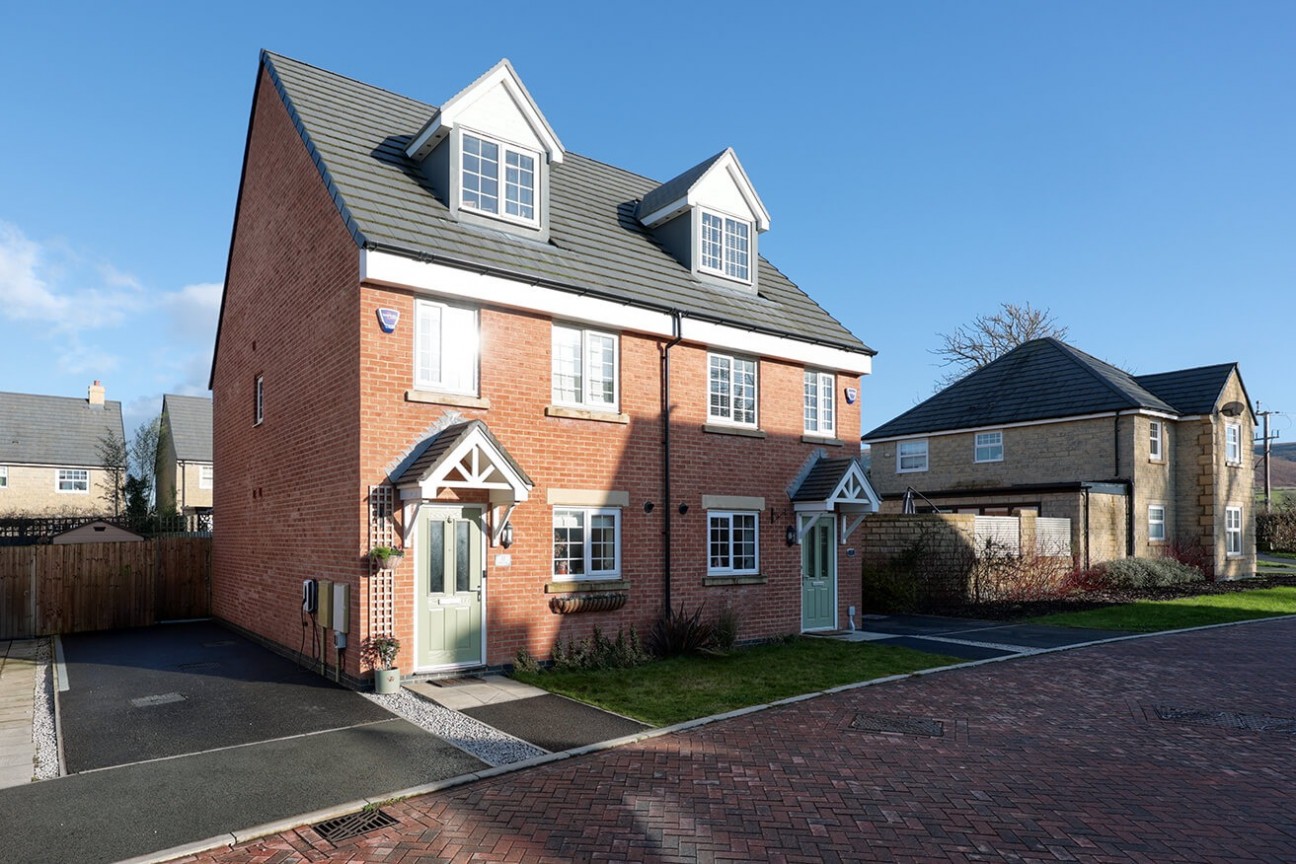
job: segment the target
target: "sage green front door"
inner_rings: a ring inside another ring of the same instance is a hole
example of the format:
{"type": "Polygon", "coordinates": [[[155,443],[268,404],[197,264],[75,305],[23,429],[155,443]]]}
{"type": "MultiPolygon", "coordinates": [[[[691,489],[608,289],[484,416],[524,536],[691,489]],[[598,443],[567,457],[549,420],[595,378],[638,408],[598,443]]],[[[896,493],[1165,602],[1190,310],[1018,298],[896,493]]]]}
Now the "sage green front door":
{"type": "Polygon", "coordinates": [[[835,518],[829,514],[818,518],[804,535],[802,541],[802,629],[806,631],[812,630],[833,629],[836,625],[836,569],[835,518]]]}
{"type": "Polygon", "coordinates": [[[419,629],[417,664],[418,668],[480,665],[483,660],[483,551],[481,523],[482,511],[478,508],[453,508],[424,506],[419,515],[417,587],[419,629]]]}

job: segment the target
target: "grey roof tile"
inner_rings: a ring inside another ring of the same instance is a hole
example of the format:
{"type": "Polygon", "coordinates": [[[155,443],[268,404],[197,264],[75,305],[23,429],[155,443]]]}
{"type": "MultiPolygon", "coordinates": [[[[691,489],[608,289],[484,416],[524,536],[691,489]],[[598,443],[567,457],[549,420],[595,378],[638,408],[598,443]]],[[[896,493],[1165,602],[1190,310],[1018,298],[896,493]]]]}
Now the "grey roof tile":
{"type": "Polygon", "coordinates": [[[182,461],[209,462],[213,461],[212,428],[212,398],[166,394],[163,398],[163,412],[168,419],[177,459],[182,461]]]}
{"type": "Polygon", "coordinates": [[[796,502],[815,501],[822,501],[832,494],[855,459],[848,457],[842,458],[823,458],[816,463],[801,484],[790,497],[796,502]]]}
{"type": "Polygon", "coordinates": [[[456,222],[403,151],[436,107],[265,51],[262,59],[357,243],[415,256],[427,256],[462,265],[483,265],[527,279],[660,308],[674,308],[692,316],[870,354],[875,353],[765,259],[759,261],[760,302],[720,290],[698,280],[659,245],[635,217],[639,200],[661,186],[655,181],[567,151],[563,162],[550,167],[550,243],[545,244],[456,222]]]}
{"type": "Polygon", "coordinates": [[[1191,415],[1211,414],[1231,374],[1236,368],[1235,362],[1195,368],[1140,376],[1136,378],[1140,385],[1175,407],[1180,414],[1191,415]]]}
{"type": "Polygon", "coordinates": [[[491,444],[505,459],[521,480],[529,486],[534,485],[530,478],[493,434],[485,422],[480,420],[472,420],[451,425],[429,436],[414,448],[406,459],[391,472],[390,479],[393,485],[418,482],[437,466],[439,462],[465,438],[476,429],[480,429],[491,444]]]}
{"type": "Polygon", "coordinates": [[[641,217],[651,214],[662,207],[670,204],[685,195],[697,180],[703,176],[709,168],[725,154],[725,149],[687,170],[644,195],[636,213],[641,217]]]}
{"type": "Polygon", "coordinates": [[[0,393],[0,465],[29,464],[80,466],[99,466],[103,460],[99,453],[101,440],[108,434],[124,439],[121,402],[107,400],[102,407],[90,406],[87,399],[14,393],[0,393]]]}

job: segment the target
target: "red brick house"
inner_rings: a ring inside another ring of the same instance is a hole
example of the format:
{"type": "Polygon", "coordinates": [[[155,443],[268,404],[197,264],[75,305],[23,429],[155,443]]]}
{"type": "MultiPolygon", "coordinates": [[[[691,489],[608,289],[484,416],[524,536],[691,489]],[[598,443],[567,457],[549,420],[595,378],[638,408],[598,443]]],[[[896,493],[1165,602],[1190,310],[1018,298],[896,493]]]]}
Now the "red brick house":
{"type": "Polygon", "coordinates": [[[770,218],[733,151],[726,150],[662,184],[567,151],[506,60],[438,108],[265,52],[258,71],[213,367],[215,490],[214,614],[290,653],[326,636],[325,660],[357,685],[365,675],[356,647],[368,636],[392,631],[402,642],[399,665],[404,675],[508,664],[521,648],[547,658],[555,640],[634,625],[643,634],[665,607],[737,610],[741,640],[843,626],[860,590],[851,532],[878,503],[854,457],[859,436],[858,384],[874,353],[757,253],[770,218]],[[346,616],[301,612],[302,582],[313,578],[338,598],[346,616]],[[368,550],[398,544],[408,552],[391,570],[370,563],[368,550]]]}

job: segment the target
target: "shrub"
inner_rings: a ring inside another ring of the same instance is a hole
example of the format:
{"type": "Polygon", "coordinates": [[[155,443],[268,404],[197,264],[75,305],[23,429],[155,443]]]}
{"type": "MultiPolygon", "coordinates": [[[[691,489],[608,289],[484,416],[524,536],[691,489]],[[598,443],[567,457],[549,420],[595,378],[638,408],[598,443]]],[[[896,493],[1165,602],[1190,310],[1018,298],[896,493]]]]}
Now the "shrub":
{"type": "Polygon", "coordinates": [[[527,673],[537,673],[541,671],[541,667],[538,660],[525,648],[520,648],[515,657],[514,666],[515,670],[527,673]]]}
{"type": "Polygon", "coordinates": [[[713,626],[715,650],[719,652],[728,652],[733,648],[737,640],[739,628],[739,620],[737,612],[731,607],[726,606],[719,614],[713,626]]]}
{"type": "Polygon", "coordinates": [[[1204,581],[1204,576],[1201,570],[1168,558],[1127,558],[1107,562],[1103,567],[1103,582],[1110,587],[1136,589],[1172,586],[1204,581]]]}
{"type": "MultiPolygon", "coordinates": [[[[560,639],[556,640],[552,653],[554,669],[571,670],[584,670],[626,668],[639,665],[650,659],[633,627],[629,628],[628,633],[619,628],[615,639],[610,639],[595,625],[591,635],[579,640],[569,637],[565,643],[560,639]]],[[[519,666],[522,658],[519,651],[519,666]]]]}
{"type": "Polygon", "coordinates": [[[1273,551],[1296,552],[1296,507],[1288,502],[1279,509],[1266,513],[1257,513],[1256,518],[1256,529],[1257,547],[1264,551],[1273,551]]]}
{"type": "Polygon", "coordinates": [[[653,654],[661,658],[702,653],[715,647],[715,628],[713,624],[701,620],[705,604],[701,605],[691,614],[686,614],[682,602],[678,610],[668,610],[657,621],[650,636],[649,645],[653,654]]]}
{"type": "Polygon", "coordinates": [[[1068,579],[1075,569],[1070,558],[1043,556],[1028,552],[1019,554],[997,546],[987,545],[986,549],[979,554],[971,568],[970,591],[972,603],[1037,601],[1060,596],[1066,592],[1068,579]]]}

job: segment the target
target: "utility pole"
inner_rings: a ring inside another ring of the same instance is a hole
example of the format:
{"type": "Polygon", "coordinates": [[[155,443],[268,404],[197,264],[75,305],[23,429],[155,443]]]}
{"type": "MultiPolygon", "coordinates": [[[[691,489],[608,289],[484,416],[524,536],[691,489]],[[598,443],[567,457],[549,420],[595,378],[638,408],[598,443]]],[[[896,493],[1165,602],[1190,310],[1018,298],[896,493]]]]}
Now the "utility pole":
{"type": "Polygon", "coordinates": [[[1271,415],[1283,413],[1271,410],[1265,411],[1260,410],[1261,402],[1257,399],[1255,415],[1262,419],[1263,426],[1262,439],[1264,450],[1264,482],[1265,512],[1271,512],[1271,476],[1270,471],[1271,441],[1279,437],[1278,433],[1270,434],[1270,423],[1269,419],[1271,415]]]}

